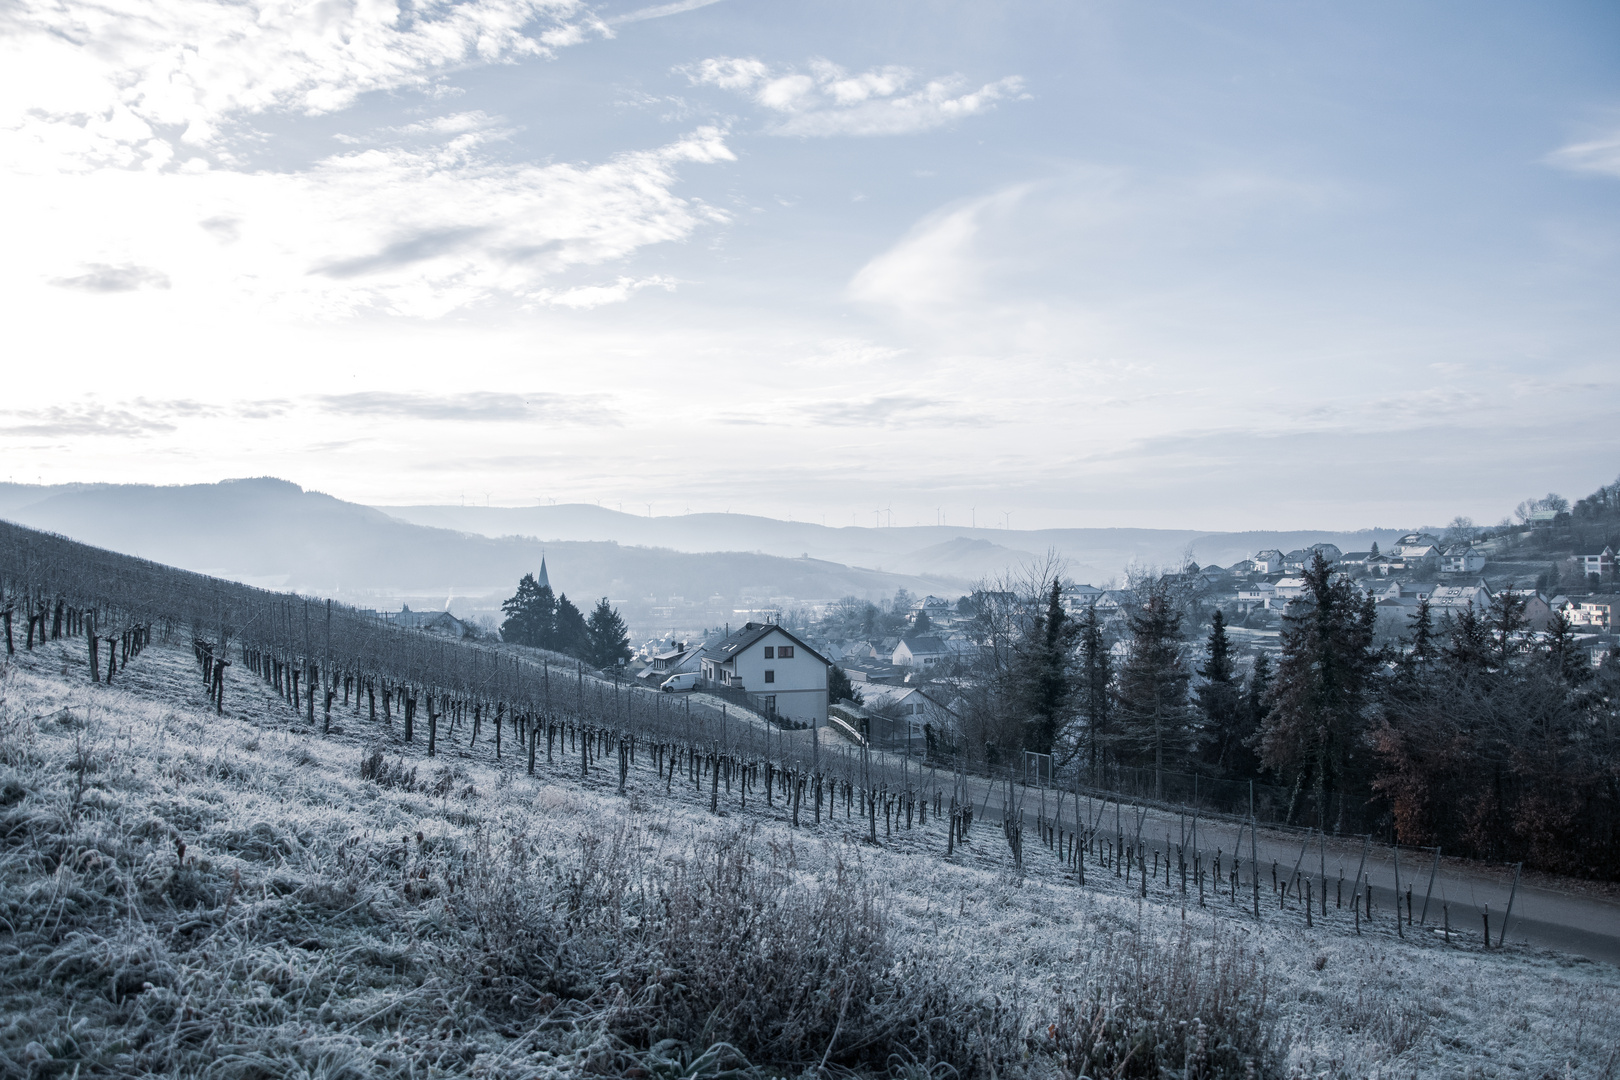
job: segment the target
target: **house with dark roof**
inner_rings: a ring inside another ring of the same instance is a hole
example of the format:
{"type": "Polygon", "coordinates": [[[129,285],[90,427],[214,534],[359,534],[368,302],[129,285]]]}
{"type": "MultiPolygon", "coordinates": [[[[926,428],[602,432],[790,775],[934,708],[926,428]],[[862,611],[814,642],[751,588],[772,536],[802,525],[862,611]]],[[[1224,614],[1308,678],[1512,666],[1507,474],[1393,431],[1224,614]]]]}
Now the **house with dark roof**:
{"type": "Polygon", "coordinates": [[[936,636],[930,635],[906,636],[897,643],[891,655],[891,663],[898,667],[908,667],[925,668],[946,663],[951,655],[943,641],[936,636]]]}
{"type": "Polygon", "coordinates": [[[812,647],[776,623],[747,622],[743,628],[701,651],[700,672],[705,682],[726,689],[745,692],[751,703],[765,715],[803,723],[824,724],[827,718],[829,661],[812,647]]]}
{"type": "Polygon", "coordinates": [[[429,612],[412,611],[407,605],[402,605],[402,610],[397,613],[388,613],[382,616],[394,625],[402,628],[419,630],[455,638],[465,638],[473,635],[473,628],[445,611],[429,612]]]}
{"type": "Polygon", "coordinates": [[[1440,558],[1440,570],[1445,573],[1472,573],[1480,571],[1485,567],[1487,560],[1483,553],[1473,548],[1471,544],[1462,542],[1445,549],[1440,558]]]}

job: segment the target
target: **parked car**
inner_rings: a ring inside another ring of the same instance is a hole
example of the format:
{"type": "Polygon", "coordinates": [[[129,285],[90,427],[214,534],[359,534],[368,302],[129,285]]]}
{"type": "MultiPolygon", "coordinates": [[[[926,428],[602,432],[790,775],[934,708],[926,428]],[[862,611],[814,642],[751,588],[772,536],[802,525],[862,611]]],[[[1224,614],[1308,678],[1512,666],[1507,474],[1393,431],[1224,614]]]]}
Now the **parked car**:
{"type": "Polygon", "coordinates": [[[690,691],[696,689],[700,673],[692,672],[674,674],[660,684],[663,691],[668,692],[690,691]]]}

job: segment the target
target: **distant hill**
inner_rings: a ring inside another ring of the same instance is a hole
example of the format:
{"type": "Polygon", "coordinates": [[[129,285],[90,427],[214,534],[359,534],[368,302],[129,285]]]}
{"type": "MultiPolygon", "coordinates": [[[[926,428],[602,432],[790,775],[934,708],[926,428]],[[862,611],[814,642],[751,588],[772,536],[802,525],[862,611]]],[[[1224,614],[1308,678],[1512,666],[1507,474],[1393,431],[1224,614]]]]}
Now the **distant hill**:
{"type": "Polygon", "coordinates": [[[1227,565],[1272,546],[1285,551],[1320,542],[1334,543],[1345,550],[1365,550],[1375,541],[1384,547],[1400,535],[1400,530],[1210,532],[1195,530],[1104,528],[1020,530],[950,526],[869,527],[790,522],[742,514],[699,514],[645,517],[586,504],[511,508],[440,506],[382,506],[377,508],[401,520],[493,536],[525,535],[542,539],[613,540],[628,544],[653,544],[685,551],[748,550],[784,556],[806,555],[837,562],[910,574],[954,577],[966,584],[1052,550],[1067,559],[1072,577],[1100,581],[1120,574],[1127,564],[1178,566],[1189,547],[1198,563],[1227,565]]]}
{"type": "Polygon", "coordinates": [[[687,552],[601,540],[537,540],[491,537],[415,524],[273,478],[168,487],[142,485],[0,486],[0,517],[117,551],[255,585],[328,595],[357,605],[450,608],[463,615],[490,611],[512,592],[521,574],[537,570],[544,553],[554,585],[583,606],[606,594],[639,630],[715,626],[732,618],[733,608],[769,605],[772,598],[821,599],[852,595],[876,599],[903,587],[915,592],[949,591],[940,578],[851,568],[825,559],[791,558],[753,552],[687,552]]]}
{"type": "Polygon", "coordinates": [[[1051,550],[1066,558],[1073,578],[1098,583],[1119,575],[1127,564],[1177,566],[1189,548],[1199,563],[1227,565],[1265,547],[1289,549],[1324,540],[1348,550],[1391,542],[1395,531],[1206,533],[1193,530],[1113,529],[1013,530],[948,526],[834,527],[737,514],[642,517],[588,505],[523,508],[370,507],[344,501],[278,479],[260,478],[181,486],[90,484],[50,486],[0,484],[0,517],[122,552],[265,587],[328,595],[363,606],[449,608],[462,616],[492,612],[545,553],[555,586],[583,605],[607,594],[640,632],[722,625],[740,610],[849,595],[877,600],[903,587],[915,593],[959,594],[978,580],[1035,560],[1051,550]]]}

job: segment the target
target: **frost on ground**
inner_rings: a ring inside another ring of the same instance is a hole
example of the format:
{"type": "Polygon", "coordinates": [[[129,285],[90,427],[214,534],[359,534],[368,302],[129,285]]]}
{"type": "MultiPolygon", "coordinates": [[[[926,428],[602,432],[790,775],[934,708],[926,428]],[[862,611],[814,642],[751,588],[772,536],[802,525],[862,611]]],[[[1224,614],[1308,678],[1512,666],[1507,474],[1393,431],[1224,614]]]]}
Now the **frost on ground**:
{"type": "Polygon", "coordinates": [[[206,711],[191,655],[171,646],[149,648],[109,686],[87,684],[74,644],[56,643],[15,657],[0,680],[0,1069],[14,1076],[164,1075],[234,1077],[889,1074],[915,1076],[1613,1076],[1620,1065],[1620,971],[1540,952],[1452,947],[1427,934],[1398,939],[1384,920],[1355,937],[1341,910],[1306,930],[1297,910],[1247,917],[1229,899],[1183,905],[1160,887],[1146,901],[1093,859],[1082,887],[1030,832],[1020,875],[998,830],[982,822],[949,860],[936,820],[864,844],[865,823],[842,816],[798,829],[756,797],[711,816],[706,795],[661,780],[641,761],[619,796],[615,762],[581,782],[576,758],[529,775],[459,733],[434,760],[356,716],[323,737],[256,681],[233,683],[226,717],[206,711]]]}

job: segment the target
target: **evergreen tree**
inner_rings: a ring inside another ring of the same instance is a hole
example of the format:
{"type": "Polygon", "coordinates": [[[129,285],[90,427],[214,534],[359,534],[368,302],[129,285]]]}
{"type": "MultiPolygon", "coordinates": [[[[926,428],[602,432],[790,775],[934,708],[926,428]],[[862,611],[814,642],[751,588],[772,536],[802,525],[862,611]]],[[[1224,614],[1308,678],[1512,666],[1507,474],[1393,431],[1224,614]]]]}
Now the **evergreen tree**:
{"type": "Polygon", "coordinates": [[[828,695],[830,704],[836,704],[843,700],[851,700],[860,705],[862,699],[859,691],[842,668],[837,665],[830,665],[828,673],[828,695]]]}
{"type": "Polygon", "coordinates": [[[1424,597],[1420,599],[1416,612],[1410,617],[1410,626],[1412,637],[1412,650],[1409,657],[1409,664],[1423,664],[1431,662],[1439,655],[1434,641],[1433,620],[1428,598],[1424,597]]]}
{"type": "Polygon", "coordinates": [[[1244,704],[1245,720],[1250,735],[1245,741],[1245,748],[1249,751],[1252,764],[1251,771],[1255,773],[1259,772],[1259,758],[1254,754],[1260,733],[1263,729],[1270,710],[1271,666],[1269,655],[1265,652],[1258,652],[1247,683],[1244,704]]]}
{"type": "Polygon", "coordinates": [[[1016,655],[1016,687],[1025,718],[1024,748],[1039,753],[1053,753],[1068,724],[1071,715],[1073,682],[1072,669],[1073,645],[1077,628],[1064,609],[1060,582],[1053,579],[1045,612],[1036,617],[1019,643],[1016,655]]]}
{"type": "Polygon", "coordinates": [[[1194,692],[1200,714],[1205,760],[1224,773],[1231,773],[1241,757],[1249,756],[1244,743],[1249,734],[1240,686],[1236,680],[1224,615],[1218,608],[1212,614],[1212,627],[1206,646],[1206,661],[1196,672],[1204,681],[1194,692]]]}
{"type": "MultiPolygon", "coordinates": [[[[1259,739],[1263,764],[1294,781],[1288,817],[1292,822],[1309,788],[1324,826],[1333,796],[1340,794],[1353,777],[1369,721],[1366,713],[1377,655],[1373,648],[1376,615],[1371,595],[1360,601],[1350,581],[1333,573],[1319,551],[1304,573],[1307,595],[1286,613],[1281,655],[1272,696],[1273,705],[1259,739]]],[[[1344,806],[1340,798],[1338,825],[1342,830],[1344,806]]]]}
{"type": "Polygon", "coordinates": [[[1572,686],[1589,681],[1592,676],[1591,667],[1575,644],[1573,627],[1566,614],[1560,610],[1553,613],[1547,628],[1546,655],[1549,667],[1556,676],[1566,684],[1572,686]]]}
{"type": "Polygon", "coordinates": [[[593,610],[585,626],[585,659],[595,667],[605,669],[615,667],[632,655],[626,623],[617,611],[611,606],[607,597],[603,597],[593,610]]]}
{"type": "Polygon", "coordinates": [[[1527,600],[1515,593],[1503,590],[1492,598],[1488,615],[1490,627],[1490,635],[1495,647],[1495,663],[1499,669],[1505,670],[1522,645],[1517,635],[1525,628],[1524,612],[1527,600]]]}
{"type": "Polygon", "coordinates": [[[1448,641],[1442,652],[1442,658],[1446,666],[1454,672],[1484,671],[1488,668],[1493,649],[1488,629],[1469,606],[1454,616],[1448,614],[1443,626],[1448,641]]]}
{"type": "Polygon", "coordinates": [[[557,604],[549,585],[539,585],[533,574],[525,574],[521,579],[516,593],[502,604],[503,613],[507,616],[500,628],[502,639],[508,642],[533,647],[548,647],[554,631],[557,604]]]}
{"type": "Polygon", "coordinates": [[[1093,778],[1097,777],[1112,733],[1110,729],[1112,666],[1112,657],[1093,601],[1078,624],[1077,633],[1079,657],[1079,708],[1086,725],[1085,739],[1093,778]]]}
{"type": "Polygon", "coordinates": [[[1187,750],[1191,735],[1186,691],[1191,677],[1183,662],[1180,645],[1182,616],[1169,597],[1168,585],[1162,581],[1151,588],[1141,606],[1130,617],[1131,645],[1127,661],[1120,670],[1117,687],[1119,744],[1128,759],[1154,767],[1156,798],[1163,798],[1163,769],[1179,762],[1187,750]]]}
{"type": "Polygon", "coordinates": [[[583,659],[587,657],[590,649],[590,634],[585,618],[579,610],[564,593],[558,598],[552,632],[544,647],[583,659]]]}
{"type": "Polygon", "coordinates": [[[914,619],[911,630],[912,635],[919,636],[929,633],[932,629],[932,623],[925,610],[919,610],[914,619]]]}

